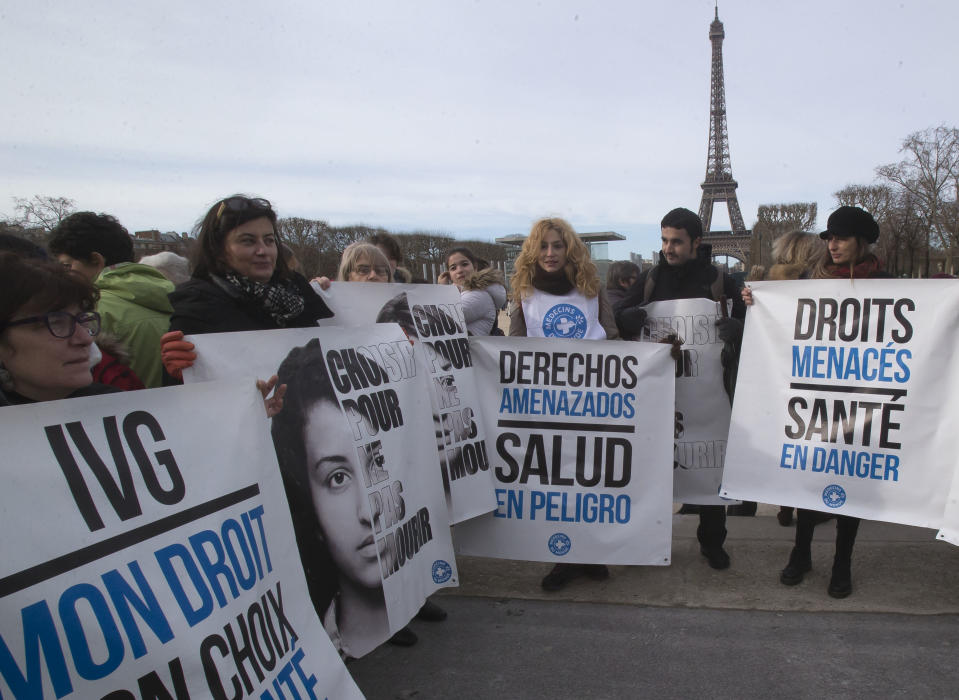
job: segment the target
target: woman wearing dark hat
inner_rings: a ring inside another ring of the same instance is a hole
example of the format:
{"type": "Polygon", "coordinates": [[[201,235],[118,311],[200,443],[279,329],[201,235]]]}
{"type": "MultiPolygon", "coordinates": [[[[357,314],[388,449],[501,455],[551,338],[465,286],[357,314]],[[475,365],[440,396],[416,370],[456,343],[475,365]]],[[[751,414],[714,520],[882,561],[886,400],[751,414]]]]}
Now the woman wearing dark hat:
{"type": "MultiPolygon", "coordinates": [[[[842,206],[829,216],[826,230],[819,235],[827,244],[826,249],[802,277],[816,279],[854,279],[889,278],[878,258],[870,251],[870,246],[879,239],[879,226],[871,215],[860,207],[842,206]]],[[[831,576],[827,591],[833,598],[845,598],[851,594],[851,555],[861,519],[837,514],[836,548],[831,576]]],[[[781,572],[780,580],[785,585],[798,585],[812,568],[811,544],[816,524],[821,521],[821,515],[816,511],[797,508],[797,524],[795,542],[787,565],[781,572]]],[[[751,289],[744,287],[743,298],[748,306],[753,303],[751,289]]]]}
{"type": "Polygon", "coordinates": [[[819,235],[827,244],[827,249],[815,263],[808,276],[817,279],[840,278],[887,278],[892,277],[882,270],[882,263],[869,249],[879,238],[879,226],[870,214],[859,207],[843,206],[831,214],[827,222],[827,229],[819,235]]]}

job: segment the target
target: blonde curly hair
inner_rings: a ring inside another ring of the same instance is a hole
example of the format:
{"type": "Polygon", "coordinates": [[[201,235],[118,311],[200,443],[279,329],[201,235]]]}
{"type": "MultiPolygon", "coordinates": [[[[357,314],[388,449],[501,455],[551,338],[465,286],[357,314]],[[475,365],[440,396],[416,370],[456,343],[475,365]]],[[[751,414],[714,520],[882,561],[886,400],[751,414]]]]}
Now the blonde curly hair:
{"type": "Polygon", "coordinates": [[[534,224],[514,263],[514,272],[509,283],[515,300],[521,300],[533,294],[533,277],[538,265],[538,258],[544,237],[550,231],[557,233],[565,244],[567,252],[567,260],[564,270],[566,276],[578,291],[588,298],[596,297],[599,293],[599,282],[597,268],[590,258],[588,249],[568,222],[561,218],[543,218],[534,224]]]}

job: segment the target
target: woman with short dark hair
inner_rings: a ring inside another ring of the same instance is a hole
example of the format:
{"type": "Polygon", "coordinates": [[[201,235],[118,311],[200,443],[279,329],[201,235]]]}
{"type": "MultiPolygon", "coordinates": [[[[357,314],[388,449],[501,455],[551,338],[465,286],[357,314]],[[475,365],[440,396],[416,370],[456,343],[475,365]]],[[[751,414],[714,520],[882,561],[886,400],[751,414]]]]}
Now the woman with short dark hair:
{"type": "Polygon", "coordinates": [[[0,256],[0,406],[20,404],[113,392],[118,389],[93,382],[91,371],[91,347],[100,329],[100,316],[94,311],[98,292],[89,282],[58,264],[42,260],[23,258],[14,253],[2,252],[0,256]]]}

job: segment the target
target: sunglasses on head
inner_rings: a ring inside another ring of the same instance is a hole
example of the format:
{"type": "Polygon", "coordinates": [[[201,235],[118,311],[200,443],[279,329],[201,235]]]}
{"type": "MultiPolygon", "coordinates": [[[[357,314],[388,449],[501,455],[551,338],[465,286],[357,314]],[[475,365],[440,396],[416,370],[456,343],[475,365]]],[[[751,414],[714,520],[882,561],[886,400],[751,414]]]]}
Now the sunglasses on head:
{"type": "Polygon", "coordinates": [[[217,211],[216,220],[218,221],[225,211],[240,212],[248,210],[255,210],[272,211],[271,203],[267,200],[262,198],[249,198],[241,196],[234,196],[226,199],[222,200],[217,211]]]}

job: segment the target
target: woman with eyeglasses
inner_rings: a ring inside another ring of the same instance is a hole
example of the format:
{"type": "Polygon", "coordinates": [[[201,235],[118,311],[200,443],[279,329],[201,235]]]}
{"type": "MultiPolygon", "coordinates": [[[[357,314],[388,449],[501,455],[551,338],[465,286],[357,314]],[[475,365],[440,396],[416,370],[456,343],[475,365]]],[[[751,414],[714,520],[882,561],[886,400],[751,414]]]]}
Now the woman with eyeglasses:
{"type": "MultiPolygon", "coordinates": [[[[336,281],[341,282],[370,282],[383,283],[392,281],[390,263],[384,252],[377,246],[367,242],[357,241],[348,245],[341,255],[341,259],[337,274],[336,281]]],[[[322,276],[312,279],[311,284],[318,293],[325,293],[330,288],[332,280],[328,277],[322,276]]]]}
{"type": "Polygon", "coordinates": [[[116,388],[94,383],[90,367],[91,347],[100,329],[100,317],[94,310],[98,294],[91,284],[71,273],[61,265],[4,252],[0,254],[0,406],[20,404],[116,392],[116,388]]]}
{"type": "Polygon", "coordinates": [[[197,239],[194,268],[191,279],[177,287],[169,296],[173,309],[169,332],[162,339],[163,364],[168,373],[176,379],[180,379],[184,368],[190,366],[195,359],[193,344],[182,340],[185,334],[245,331],[316,326],[323,319],[334,315],[301,275],[289,269],[277,232],[277,215],[268,200],[235,195],[215,203],[196,227],[197,239]]]}
{"type": "MultiPolygon", "coordinates": [[[[855,279],[890,278],[877,256],[870,249],[879,237],[879,226],[871,214],[859,207],[842,206],[829,216],[826,230],[819,235],[826,243],[826,248],[800,278],[823,279],[855,279]]],[[[861,518],[837,514],[835,552],[827,594],[835,598],[844,598],[852,594],[851,557],[861,518]]],[[[815,526],[823,520],[821,512],[799,508],[797,512],[795,543],[786,566],[781,572],[780,580],[783,585],[793,586],[802,582],[806,573],[812,570],[811,546],[815,526]]],[[[748,307],[754,303],[751,289],[747,286],[742,289],[742,298],[748,307]]]]}

